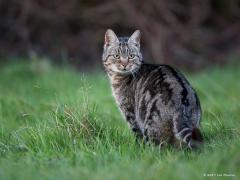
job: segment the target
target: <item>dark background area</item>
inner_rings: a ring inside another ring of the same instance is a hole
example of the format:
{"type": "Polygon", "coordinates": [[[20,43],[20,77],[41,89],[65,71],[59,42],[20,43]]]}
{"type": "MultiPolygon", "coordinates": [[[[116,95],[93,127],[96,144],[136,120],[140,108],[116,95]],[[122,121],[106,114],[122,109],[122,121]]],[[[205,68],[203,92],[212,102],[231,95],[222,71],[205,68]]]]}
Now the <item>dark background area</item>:
{"type": "Polygon", "coordinates": [[[62,0],[0,0],[0,61],[6,61],[13,57],[28,57],[33,55],[48,57],[53,61],[58,64],[65,62],[69,63],[79,68],[90,68],[101,65],[101,57],[104,35],[107,28],[112,28],[119,36],[129,36],[136,29],[140,29],[142,33],[142,49],[145,61],[156,63],[165,63],[193,70],[197,70],[215,64],[224,64],[234,59],[239,59],[240,55],[240,0],[131,0],[70,0],[66,1],[62,0]]]}

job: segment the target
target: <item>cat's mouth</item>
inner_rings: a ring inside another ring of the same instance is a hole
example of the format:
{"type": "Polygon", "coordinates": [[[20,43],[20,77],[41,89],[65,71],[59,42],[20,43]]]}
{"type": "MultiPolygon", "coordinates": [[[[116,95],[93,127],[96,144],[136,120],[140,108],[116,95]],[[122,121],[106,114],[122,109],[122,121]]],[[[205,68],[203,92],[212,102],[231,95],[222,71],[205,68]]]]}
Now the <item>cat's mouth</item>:
{"type": "Polygon", "coordinates": [[[139,68],[133,65],[129,66],[125,66],[127,67],[119,66],[114,66],[112,67],[112,71],[113,71],[118,74],[125,75],[134,74],[132,73],[136,72],[137,68],[138,70],[139,68]]]}
{"type": "Polygon", "coordinates": [[[132,71],[127,69],[115,69],[114,72],[116,72],[116,73],[124,75],[131,74],[132,71]]]}

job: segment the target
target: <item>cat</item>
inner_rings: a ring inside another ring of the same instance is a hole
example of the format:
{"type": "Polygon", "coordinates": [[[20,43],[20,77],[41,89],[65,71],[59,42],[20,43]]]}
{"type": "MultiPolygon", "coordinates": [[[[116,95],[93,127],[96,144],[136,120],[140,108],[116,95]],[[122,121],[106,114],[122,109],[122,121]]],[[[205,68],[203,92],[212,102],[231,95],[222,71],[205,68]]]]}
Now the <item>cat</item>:
{"type": "Polygon", "coordinates": [[[117,37],[113,30],[108,29],[105,34],[105,40],[102,58],[103,64],[109,77],[114,98],[129,126],[138,139],[144,142],[151,142],[160,146],[167,144],[171,144],[178,147],[186,147],[192,149],[200,147],[203,141],[203,138],[200,131],[201,108],[198,96],[184,76],[179,72],[170,66],[166,65],[157,65],[144,63],[140,49],[140,31],[136,30],[130,37],[117,37]]]}

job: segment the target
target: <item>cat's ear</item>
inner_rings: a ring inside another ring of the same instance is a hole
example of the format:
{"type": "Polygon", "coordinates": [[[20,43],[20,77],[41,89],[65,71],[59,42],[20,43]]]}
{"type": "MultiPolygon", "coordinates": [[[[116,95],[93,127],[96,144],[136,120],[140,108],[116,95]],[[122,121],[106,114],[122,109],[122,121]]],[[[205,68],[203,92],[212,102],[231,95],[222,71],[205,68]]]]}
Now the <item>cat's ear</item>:
{"type": "Polygon", "coordinates": [[[105,45],[109,45],[114,43],[118,43],[119,41],[116,35],[113,31],[114,30],[108,29],[105,34],[105,45]]]}
{"type": "Polygon", "coordinates": [[[140,47],[140,43],[141,35],[140,30],[136,30],[131,36],[128,41],[129,43],[133,43],[137,45],[139,47],[140,47]]]}

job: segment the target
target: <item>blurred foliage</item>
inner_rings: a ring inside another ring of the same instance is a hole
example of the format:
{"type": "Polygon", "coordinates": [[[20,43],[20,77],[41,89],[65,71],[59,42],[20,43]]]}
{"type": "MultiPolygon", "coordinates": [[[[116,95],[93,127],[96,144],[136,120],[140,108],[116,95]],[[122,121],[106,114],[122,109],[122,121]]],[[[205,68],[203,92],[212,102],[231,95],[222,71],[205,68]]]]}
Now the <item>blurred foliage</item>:
{"type": "Polygon", "coordinates": [[[66,1],[60,0],[0,0],[0,57],[13,56],[27,56],[33,52],[39,55],[45,55],[49,56],[57,62],[68,62],[80,66],[100,64],[103,39],[104,33],[107,28],[111,28],[121,35],[130,35],[134,29],[140,29],[143,37],[143,50],[145,59],[158,63],[165,63],[188,67],[192,69],[196,69],[217,63],[220,64],[227,62],[230,56],[239,56],[240,52],[240,0],[174,0],[170,1],[162,0],[151,0],[147,1],[141,0],[105,0],[101,1],[93,0],[70,0],[66,1]]]}

